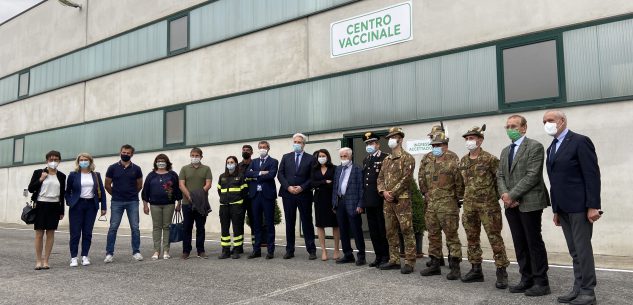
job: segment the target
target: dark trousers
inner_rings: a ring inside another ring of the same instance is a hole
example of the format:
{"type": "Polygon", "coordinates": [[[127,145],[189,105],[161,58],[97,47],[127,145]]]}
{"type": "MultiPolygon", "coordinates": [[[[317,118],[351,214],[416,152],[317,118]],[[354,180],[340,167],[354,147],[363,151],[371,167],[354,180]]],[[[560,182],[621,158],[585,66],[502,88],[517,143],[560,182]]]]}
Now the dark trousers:
{"type": "Polygon", "coordinates": [[[547,273],[548,269],[548,262],[546,249],[542,237],[541,232],[542,210],[527,212],[520,212],[518,207],[505,210],[506,217],[511,231],[517,260],[519,265],[519,271],[521,274],[521,281],[530,284],[545,286],[549,285],[547,273]]]}
{"type": "Polygon", "coordinates": [[[336,214],[340,232],[340,238],[344,255],[349,258],[353,258],[353,251],[350,240],[350,230],[354,238],[356,247],[358,251],[357,259],[365,259],[365,246],[362,228],[362,219],[360,214],[356,213],[356,208],[351,205],[347,205],[343,204],[338,206],[337,209],[336,214]]]}
{"type": "Polygon", "coordinates": [[[297,209],[298,208],[306,247],[308,253],[316,253],[315,236],[312,215],[312,202],[303,202],[294,198],[283,198],[283,205],[286,224],[286,234],[287,242],[286,251],[289,253],[294,253],[295,249],[295,229],[297,209]]]}
{"type": "Polygon", "coordinates": [[[275,237],[274,214],[275,199],[267,199],[258,191],[253,199],[252,197],[252,210],[253,212],[251,220],[255,236],[255,241],[253,247],[253,252],[257,253],[261,252],[260,247],[264,237],[263,231],[264,221],[265,221],[267,229],[266,241],[268,254],[274,254],[275,248],[275,237]]]}
{"type": "Polygon", "coordinates": [[[377,207],[369,207],[365,208],[366,215],[368,224],[371,241],[374,249],[377,261],[385,261],[385,262],[389,260],[389,253],[388,242],[386,236],[386,232],[383,203],[382,203],[377,207]]]}
{"type": "Polygon", "coordinates": [[[82,247],[81,256],[88,256],[89,251],[91,246],[92,234],[97,214],[97,209],[94,203],[93,199],[85,199],[81,198],[69,211],[69,220],[70,242],[69,240],[70,253],[72,258],[77,257],[80,238],[82,242],[82,247]]]}
{"type": "Polygon", "coordinates": [[[573,289],[581,294],[591,295],[595,295],[594,290],[596,283],[596,277],[594,259],[591,240],[592,238],[593,224],[590,223],[585,212],[577,213],[569,213],[559,212],[559,219],[567,244],[569,252],[573,260],[573,269],[575,279],[573,289]]]}
{"type": "Polygon", "coordinates": [[[243,245],[244,235],[244,217],[242,204],[220,204],[219,216],[221,225],[221,246],[224,248],[230,248],[231,244],[236,247],[243,245]],[[232,223],[233,227],[233,243],[231,243],[230,227],[232,223]]]}
{"type": "Polygon", "coordinates": [[[185,204],[187,205],[182,205],[183,221],[184,230],[183,235],[183,253],[189,254],[192,249],[192,234],[194,222],[196,227],[196,248],[198,253],[205,252],[204,246],[205,236],[205,227],[207,215],[203,215],[193,210],[191,204],[185,204]]]}

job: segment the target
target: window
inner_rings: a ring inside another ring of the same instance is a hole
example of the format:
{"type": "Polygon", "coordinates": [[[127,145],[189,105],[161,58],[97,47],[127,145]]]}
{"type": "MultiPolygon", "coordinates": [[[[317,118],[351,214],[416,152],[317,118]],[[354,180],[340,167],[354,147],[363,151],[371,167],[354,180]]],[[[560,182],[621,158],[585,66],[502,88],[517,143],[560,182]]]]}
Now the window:
{"type": "Polygon", "coordinates": [[[30,73],[28,70],[27,72],[21,73],[19,76],[18,98],[26,96],[29,94],[29,83],[30,73]]]}
{"type": "Polygon", "coordinates": [[[563,75],[562,64],[559,53],[562,53],[559,46],[559,39],[553,38],[551,39],[529,44],[501,46],[502,85],[503,91],[502,97],[506,105],[515,103],[541,101],[558,102],[562,97],[562,85],[561,79],[563,75]]]}
{"type": "Polygon", "coordinates": [[[187,50],[189,45],[188,28],[188,16],[183,16],[169,21],[169,43],[169,54],[178,53],[187,50]]]}
{"type": "Polygon", "coordinates": [[[21,163],[23,162],[24,144],[24,138],[16,138],[14,141],[14,155],[13,162],[16,163],[21,163]]]}
{"type": "Polygon", "coordinates": [[[164,142],[166,146],[180,144],[184,144],[185,129],[184,125],[185,117],[185,112],[184,108],[175,110],[165,111],[165,137],[164,142]]]}

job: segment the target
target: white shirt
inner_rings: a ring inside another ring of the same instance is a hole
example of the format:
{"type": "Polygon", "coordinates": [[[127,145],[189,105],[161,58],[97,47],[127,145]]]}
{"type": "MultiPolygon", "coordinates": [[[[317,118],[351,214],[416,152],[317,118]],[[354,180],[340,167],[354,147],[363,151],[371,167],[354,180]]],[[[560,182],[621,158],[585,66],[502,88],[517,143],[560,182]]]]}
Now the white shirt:
{"type": "Polygon", "coordinates": [[[81,187],[81,191],[80,198],[86,199],[90,199],[94,198],[94,194],[93,190],[94,184],[92,173],[81,173],[80,181],[81,187]]]}
{"type": "Polygon", "coordinates": [[[60,202],[60,187],[61,187],[56,175],[49,174],[42,183],[37,201],[48,202],[60,202]]]}
{"type": "Polygon", "coordinates": [[[515,158],[520,146],[525,138],[525,135],[524,135],[513,143],[514,144],[516,144],[516,148],[515,146],[514,151],[513,159],[515,158]]]}
{"type": "Polygon", "coordinates": [[[339,191],[342,194],[340,195],[345,195],[349,179],[352,168],[352,162],[351,162],[346,166],[340,166],[346,171],[342,172],[342,180],[339,191]]]}

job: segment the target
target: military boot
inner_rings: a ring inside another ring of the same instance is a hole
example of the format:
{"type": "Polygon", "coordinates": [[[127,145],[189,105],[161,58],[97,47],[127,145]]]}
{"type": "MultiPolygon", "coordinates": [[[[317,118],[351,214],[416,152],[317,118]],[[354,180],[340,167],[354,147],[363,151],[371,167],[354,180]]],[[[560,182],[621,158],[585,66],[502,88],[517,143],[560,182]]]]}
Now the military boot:
{"type": "MultiPolygon", "coordinates": [[[[445,266],[445,261],[443,257],[442,257],[438,259],[439,261],[439,266],[445,266]]],[[[426,262],[426,266],[429,267],[430,267],[431,263],[430,259],[429,261],[426,262]]]]}
{"type": "Polygon", "coordinates": [[[501,289],[506,289],[508,286],[508,275],[505,267],[499,267],[501,268],[497,268],[496,275],[497,279],[495,284],[496,288],[501,289]]]}
{"type": "Polygon", "coordinates": [[[446,278],[449,280],[456,280],[460,278],[461,276],[460,268],[461,258],[459,257],[449,257],[449,262],[450,272],[447,274],[446,278]]]}
{"type": "Polygon", "coordinates": [[[426,276],[441,275],[440,263],[439,259],[433,256],[430,256],[430,260],[428,263],[428,267],[420,271],[420,275],[422,276],[426,276]]]}
{"type": "Polygon", "coordinates": [[[235,253],[239,254],[243,254],[244,253],[243,246],[235,246],[234,248],[233,246],[233,250],[232,248],[231,254],[235,254],[235,253]]]}
{"type": "Polygon", "coordinates": [[[225,259],[229,258],[231,254],[230,253],[230,247],[223,247],[222,250],[222,252],[218,258],[219,259],[225,259]]]}
{"type": "Polygon", "coordinates": [[[463,283],[482,282],[484,281],[484,276],[482,272],[482,268],[481,263],[477,263],[479,264],[472,264],[471,270],[461,279],[463,283]]]}

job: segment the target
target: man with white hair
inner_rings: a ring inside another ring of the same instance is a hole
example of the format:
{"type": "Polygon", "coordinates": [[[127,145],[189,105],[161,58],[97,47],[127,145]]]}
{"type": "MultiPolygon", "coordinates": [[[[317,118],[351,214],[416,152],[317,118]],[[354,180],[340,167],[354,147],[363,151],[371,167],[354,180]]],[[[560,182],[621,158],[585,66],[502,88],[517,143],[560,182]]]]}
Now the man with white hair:
{"type": "Polygon", "coordinates": [[[310,260],[316,259],[316,253],[315,236],[312,215],[312,201],[313,195],[311,189],[311,176],[312,168],[317,163],[313,155],[304,153],[304,148],[307,137],[301,133],[297,133],[292,136],[293,142],[292,147],[293,151],[284,155],[281,160],[277,177],[281,185],[279,195],[282,199],[286,224],[286,236],[287,240],[286,253],[283,259],[289,259],[294,257],[295,245],[295,229],[297,208],[299,211],[304,236],[305,244],[310,260]]]}
{"type": "Polygon", "coordinates": [[[332,197],[333,207],[336,213],[339,226],[342,246],[344,256],[340,258],[335,262],[338,264],[351,263],[355,262],[358,267],[366,264],[364,238],[362,228],[362,220],[361,215],[363,212],[362,204],[363,200],[363,174],[361,168],[352,162],[352,151],[349,147],[344,147],[339,150],[339,154],[341,161],[341,165],[336,168],[332,184],[333,188],[332,197]],[[350,228],[353,235],[358,252],[356,261],[354,258],[350,241],[350,228]]]}

